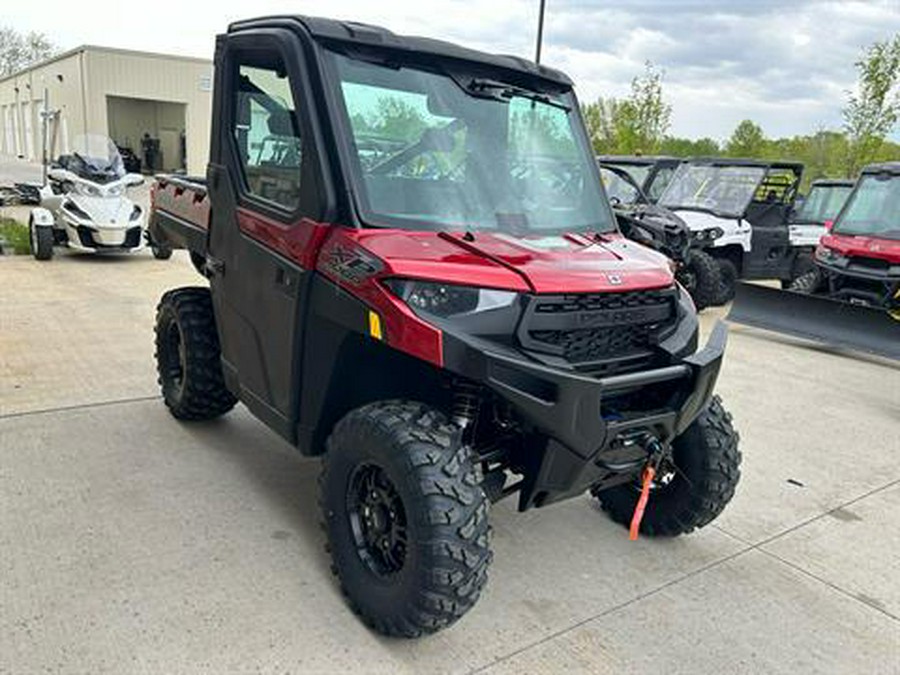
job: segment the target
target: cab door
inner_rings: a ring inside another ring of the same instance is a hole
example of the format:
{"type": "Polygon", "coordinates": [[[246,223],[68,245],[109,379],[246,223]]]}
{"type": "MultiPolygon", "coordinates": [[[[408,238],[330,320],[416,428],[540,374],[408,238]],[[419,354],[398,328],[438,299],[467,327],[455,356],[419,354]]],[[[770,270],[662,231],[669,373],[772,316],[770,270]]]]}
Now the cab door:
{"type": "Polygon", "coordinates": [[[207,181],[212,204],[207,262],[222,351],[223,368],[230,387],[253,412],[292,443],[298,415],[304,321],[307,290],[312,272],[302,247],[303,230],[320,218],[327,205],[323,195],[316,129],[304,59],[298,36],[286,30],[268,28],[221,37],[217,47],[213,139],[207,181]]]}

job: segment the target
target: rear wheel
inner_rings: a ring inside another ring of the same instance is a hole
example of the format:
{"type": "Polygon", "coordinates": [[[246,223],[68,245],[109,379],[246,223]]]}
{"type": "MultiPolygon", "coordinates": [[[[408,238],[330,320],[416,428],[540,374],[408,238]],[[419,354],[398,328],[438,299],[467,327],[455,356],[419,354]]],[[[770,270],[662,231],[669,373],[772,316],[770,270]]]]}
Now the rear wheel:
{"type": "Polygon", "coordinates": [[[328,441],[320,482],[320,498],[334,571],[352,608],[372,629],[387,635],[413,637],[438,631],[456,621],[474,606],[485,583],[490,560],[488,514],[489,502],[481,486],[481,473],[467,446],[461,443],[459,431],[440,413],[424,405],[406,401],[387,401],[368,405],[349,413],[335,428],[328,441]]]}
{"type": "Polygon", "coordinates": [[[209,289],[191,287],[173,290],[164,294],[157,308],[156,329],[156,354],[158,377],[165,404],[176,418],[187,420],[202,420],[215,418],[230,410],[238,401],[226,387],[221,367],[219,342],[209,289]]]}
{"type": "Polygon", "coordinates": [[[718,305],[723,305],[730,301],[734,298],[736,285],[739,275],[736,265],[730,260],[722,258],[717,260],[719,268],[719,283],[713,304],[718,305]]]}
{"type": "Polygon", "coordinates": [[[692,299],[698,311],[706,308],[714,304],[717,293],[719,289],[720,277],[719,267],[715,259],[705,252],[698,250],[692,250],[687,253],[684,263],[677,273],[678,281],[685,287],[692,299]]]}
{"type": "Polygon", "coordinates": [[[45,261],[51,259],[53,255],[54,235],[52,227],[35,225],[33,219],[29,219],[29,230],[32,252],[36,260],[45,261]]]}
{"type": "MultiPolygon", "coordinates": [[[[718,396],[714,396],[706,410],[673,442],[672,465],[667,473],[661,473],[660,480],[653,485],[640,529],[641,534],[653,536],[675,536],[688,533],[711,522],[720,514],[733,496],[740,477],[741,454],[738,448],[739,436],[732,426],[731,417],[724,409],[718,396]]],[[[594,493],[603,508],[614,521],[628,527],[640,494],[639,486],[626,484],[594,493]]]]}

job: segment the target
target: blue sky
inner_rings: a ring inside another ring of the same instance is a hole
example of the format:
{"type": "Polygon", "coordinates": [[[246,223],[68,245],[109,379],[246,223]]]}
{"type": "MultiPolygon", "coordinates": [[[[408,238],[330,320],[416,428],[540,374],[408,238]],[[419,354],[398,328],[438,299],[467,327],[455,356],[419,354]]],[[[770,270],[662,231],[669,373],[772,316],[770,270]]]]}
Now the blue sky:
{"type": "MultiPolygon", "coordinates": [[[[565,70],[575,81],[581,100],[626,94],[631,80],[649,59],[665,72],[664,94],[673,106],[672,133],[680,136],[726,138],[741,118],[757,120],[769,136],[790,135],[840,126],[840,110],[857,77],[853,65],[864,46],[900,32],[900,0],[859,2],[769,1],[700,2],[681,0],[548,0],[543,62],[565,70]]],[[[24,30],[42,30],[65,49],[85,43],[210,57],[214,38],[230,21],[255,15],[294,13],[320,14],[375,23],[397,31],[451,40],[475,48],[532,57],[539,0],[499,0],[477,3],[470,0],[365,0],[332,0],[328,3],[278,0],[218,0],[213,4],[156,0],[148,4],[83,0],[75,12],[71,1],[45,0],[39,3],[6,3],[0,23],[24,30]]]]}

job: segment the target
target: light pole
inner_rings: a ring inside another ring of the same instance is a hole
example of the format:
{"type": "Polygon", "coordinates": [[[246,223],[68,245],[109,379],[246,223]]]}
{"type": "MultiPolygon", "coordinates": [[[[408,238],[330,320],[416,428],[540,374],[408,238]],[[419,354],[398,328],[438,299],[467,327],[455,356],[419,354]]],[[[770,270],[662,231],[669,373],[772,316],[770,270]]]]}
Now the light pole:
{"type": "Polygon", "coordinates": [[[544,18],[545,10],[546,0],[540,0],[537,37],[536,42],[536,48],[535,63],[540,64],[542,43],[544,18]]]}

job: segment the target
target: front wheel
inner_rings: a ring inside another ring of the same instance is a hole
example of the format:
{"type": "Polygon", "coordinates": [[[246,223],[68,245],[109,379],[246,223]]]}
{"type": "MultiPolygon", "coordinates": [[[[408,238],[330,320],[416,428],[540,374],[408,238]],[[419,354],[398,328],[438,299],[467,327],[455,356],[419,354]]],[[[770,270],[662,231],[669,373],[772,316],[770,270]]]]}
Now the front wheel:
{"type": "Polygon", "coordinates": [[[157,308],[155,336],[158,377],[165,404],[176,418],[187,420],[205,420],[217,417],[233,408],[237,400],[225,385],[221,364],[219,343],[210,291],[206,288],[188,287],[173,290],[164,294],[157,308]]]}
{"type": "Polygon", "coordinates": [[[43,261],[51,259],[53,255],[54,235],[52,227],[35,225],[33,219],[29,219],[29,230],[32,252],[36,260],[43,261]]]}
{"type": "Polygon", "coordinates": [[[793,280],[788,287],[788,290],[799,293],[808,294],[813,294],[821,290],[825,284],[821,274],[817,269],[813,269],[793,280]]]}
{"type": "MultiPolygon", "coordinates": [[[[674,441],[671,466],[661,468],[660,480],[652,486],[640,530],[642,534],[653,536],[675,536],[688,533],[713,521],[722,511],[733,496],[740,477],[741,454],[738,448],[739,436],[733,427],[730,414],[725,411],[718,396],[714,396],[705,411],[674,441]]],[[[625,484],[594,493],[602,507],[615,522],[629,527],[640,493],[639,486],[625,484]]]]}
{"type": "Polygon", "coordinates": [[[734,298],[737,282],[739,275],[736,265],[730,260],[722,258],[717,260],[719,268],[720,279],[717,292],[715,294],[714,305],[723,305],[730,301],[734,298]]]}
{"type": "Polygon", "coordinates": [[[714,304],[720,285],[720,273],[717,261],[710,255],[700,250],[692,250],[687,253],[684,263],[677,273],[678,280],[685,288],[691,297],[697,310],[702,310],[714,304]]]}
{"type": "Polygon", "coordinates": [[[366,405],[347,414],[336,426],[329,439],[320,478],[320,499],[334,572],[352,609],[373,629],[386,635],[412,637],[435,632],[453,623],[474,606],[486,581],[490,560],[488,514],[489,502],[481,486],[481,471],[457,430],[442,414],[422,404],[406,401],[390,401],[366,405]]]}

